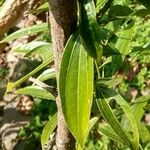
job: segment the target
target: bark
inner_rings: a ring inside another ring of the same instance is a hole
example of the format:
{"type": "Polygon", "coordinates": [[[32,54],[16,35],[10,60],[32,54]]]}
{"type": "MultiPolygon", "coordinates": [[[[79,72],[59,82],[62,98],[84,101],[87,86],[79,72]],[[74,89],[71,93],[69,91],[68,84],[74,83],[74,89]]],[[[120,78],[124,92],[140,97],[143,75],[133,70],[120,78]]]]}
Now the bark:
{"type": "MultiPolygon", "coordinates": [[[[76,30],[77,20],[77,1],[75,0],[49,0],[50,10],[50,15],[49,20],[50,18],[51,33],[54,51],[56,75],[57,77],[57,84],[59,81],[59,70],[60,62],[62,55],[63,50],[66,43],[71,34],[76,30]]],[[[72,137],[70,133],[67,128],[62,111],[61,102],[59,95],[59,90],[58,92],[57,102],[58,114],[58,125],[56,139],[56,146],[58,150],[68,150],[68,149],[72,150],[74,149],[74,145],[75,143],[73,139],[72,141],[72,137]]]]}
{"type": "MultiPolygon", "coordinates": [[[[31,9],[31,8],[36,1],[39,1],[37,0],[6,0],[6,1],[3,5],[0,11],[0,41],[3,37],[3,36],[10,28],[14,27],[23,16],[26,11],[31,9]]],[[[2,45],[4,44],[0,44],[0,54],[4,49],[2,45]]]]}

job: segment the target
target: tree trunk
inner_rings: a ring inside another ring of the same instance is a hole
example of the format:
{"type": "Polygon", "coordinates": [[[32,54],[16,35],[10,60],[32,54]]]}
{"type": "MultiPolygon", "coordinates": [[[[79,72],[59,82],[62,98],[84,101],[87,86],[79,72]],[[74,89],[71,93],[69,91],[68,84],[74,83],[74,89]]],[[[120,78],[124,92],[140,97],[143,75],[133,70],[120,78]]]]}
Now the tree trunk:
{"type": "MultiPolygon", "coordinates": [[[[63,50],[66,43],[71,34],[76,30],[77,22],[77,1],[75,0],[49,0],[50,12],[50,17],[49,17],[51,29],[51,34],[53,45],[54,51],[56,75],[57,79],[57,84],[59,81],[59,70],[60,62],[62,55],[63,50]]],[[[58,90],[58,95],[56,103],[57,103],[58,113],[58,125],[56,139],[56,146],[58,150],[66,150],[70,149],[71,150],[75,149],[75,142],[67,128],[66,125],[62,111],[61,102],[59,95],[59,91],[58,90]]]]}

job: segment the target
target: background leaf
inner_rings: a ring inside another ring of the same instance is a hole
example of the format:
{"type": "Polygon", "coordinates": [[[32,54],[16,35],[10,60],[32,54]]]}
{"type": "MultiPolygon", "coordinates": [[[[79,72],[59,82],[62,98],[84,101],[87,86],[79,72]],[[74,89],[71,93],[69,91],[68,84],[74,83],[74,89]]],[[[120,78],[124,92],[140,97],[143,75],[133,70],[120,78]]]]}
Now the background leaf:
{"type": "Polygon", "coordinates": [[[44,145],[48,143],[47,142],[49,141],[49,138],[52,133],[56,127],[57,125],[57,113],[55,113],[47,123],[44,128],[42,133],[41,138],[42,149],[44,150],[44,145]]]}
{"type": "Polygon", "coordinates": [[[28,86],[24,88],[22,88],[20,89],[15,92],[15,93],[20,94],[30,95],[31,96],[43,99],[55,100],[54,96],[49,92],[46,90],[38,86],[28,86]]]}
{"type": "Polygon", "coordinates": [[[13,33],[5,38],[1,41],[0,42],[1,43],[8,42],[14,40],[23,36],[30,35],[41,32],[46,31],[48,30],[48,26],[47,23],[43,23],[41,24],[33,25],[33,26],[21,29],[13,33]]]}

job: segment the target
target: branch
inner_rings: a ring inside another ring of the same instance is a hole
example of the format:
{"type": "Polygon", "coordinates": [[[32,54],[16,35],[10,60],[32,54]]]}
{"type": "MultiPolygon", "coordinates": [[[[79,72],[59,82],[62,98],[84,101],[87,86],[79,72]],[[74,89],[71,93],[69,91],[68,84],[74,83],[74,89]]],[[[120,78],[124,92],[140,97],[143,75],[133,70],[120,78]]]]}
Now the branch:
{"type": "MultiPolygon", "coordinates": [[[[57,81],[57,85],[59,82],[59,70],[60,62],[62,55],[64,47],[68,39],[72,33],[76,30],[77,22],[77,0],[49,0],[50,10],[50,17],[51,35],[53,44],[55,60],[55,66],[57,81]]],[[[67,128],[63,114],[62,110],[60,96],[59,97],[59,92],[58,90],[58,95],[56,103],[57,103],[58,115],[58,125],[56,139],[56,146],[58,150],[74,150],[75,148],[75,142],[67,128]]]]}
{"type": "MultiPolygon", "coordinates": [[[[14,27],[23,16],[26,11],[30,9],[35,1],[39,1],[37,0],[6,0],[3,5],[0,11],[0,40],[1,40],[3,36],[10,28],[14,27]]],[[[0,53],[4,50],[1,46],[0,44],[0,53]]]]}

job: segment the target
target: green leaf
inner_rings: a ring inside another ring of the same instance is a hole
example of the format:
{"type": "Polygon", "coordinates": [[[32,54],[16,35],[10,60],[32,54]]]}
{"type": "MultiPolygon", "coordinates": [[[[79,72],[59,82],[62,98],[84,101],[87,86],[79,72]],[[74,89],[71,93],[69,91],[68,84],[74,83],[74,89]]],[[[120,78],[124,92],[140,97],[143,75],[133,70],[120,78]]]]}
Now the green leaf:
{"type": "Polygon", "coordinates": [[[48,30],[48,26],[47,23],[43,23],[41,24],[33,25],[33,26],[21,29],[13,33],[5,38],[1,41],[0,42],[1,43],[8,42],[14,40],[23,36],[30,35],[41,32],[46,31],[48,30]]]}
{"type": "Polygon", "coordinates": [[[132,41],[132,37],[134,32],[135,27],[134,25],[134,21],[132,21],[118,34],[118,38],[119,37],[115,46],[120,52],[122,55],[127,55],[129,53],[131,41],[132,41]]]}
{"type": "Polygon", "coordinates": [[[114,131],[108,124],[100,124],[99,126],[98,133],[99,131],[101,135],[101,133],[107,136],[111,139],[118,142],[124,143],[124,142],[114,131]]]}
{"type": "Polygon", "coordinates": [[[93,97],[93,60],[86,52],[81,44],[80,38],[77,33],[76,33],[71,36],[65,48],[61,63],[59,79],[59,88],[62,106],[65,119],[68,127],[72,134],[80,145],[83,147],[85,141],[87,136],[87,132],[89,127],[89,122],[91,110],[92,101],[93,97]]]}
{"type": "Polygon", "coordinates": [[[136,0],[139,2],[148,9],[150,10],[150,1],[148,0],[136,0]]]}
{"type": "Polygon", "coordinates": [[[140,9],[138,10],[133,14],[139,17],[143,17],[142,18],[150,14],[150,10],[146,9],[140,9]]]}
{"type": "Polygon", "coordinates": [[[100,44],[99,34],[100,32],[100,28],[96,20],[96,12],[95,5],[93,0],[79,0],[79,32],[81,37],[82,43],[85,49],[91,57],[95,59],[99,62],[100,62],[102,55],[102,46],[100,44]]]}
{"type": "Polygon", "coordinates": [[[42,69],[46,66],[53,61],[53,57],[51,57],[45,61],[40,65],[32,71],[20,79],[13,83],[12,82],[8,83],[6,93],[10,92],[16,87],[23,83],[23,82],[27,80],[32,76],[42,69]]]}
{"type": "Polygon", "coordinates": [[[134,21],[130,22],[132,23],[129,23],[125,29],[123,29],[118,36],[119,37],[115,46],[123,56],[119,55],[120,56],[113,56],[112,59],[112,63],[113,73],[114,73],[118,70],[119,70],[122,64],[123,59],[125,56],[126,55],[130,52],[130,46],[132,39],[132,38],[134,31],[134,21]]]}
{"type": "Polygon", "coordinates": [[[37,79],[41,81],[44,81],[49,79],[57,77],[56,76],[55,69],[54,68],[50,68],[50,69],[45,70],[37,79]]]}
{"type": "Polygon", "coordinates": [[[96,3],[96,11],[98,12],[104,5],[108,0],[97,0],[96,3]]]}
{"type": "Polygon", "coordinates": [[[46,145],[49,140],[49,138],[52,133],[56,127],[57,125],[57,113],[55,113],[47,123],[44,128],[42,133],[41,138],[42,149],[44,149],[45,143],[46,145]]]}
{"type": "Polygon", "coordinates": [[[45,60],[52,56],[53,54],[52,44],[50,43],[38,41],[34,41],[29,43],[28,43],[24,45],[22,45],[13,50],[15,52],[20,53],[24,53],[24,57],[30,57],[34,55],[37,55],[41,57],[43,61],[44,60],[45,60]]]}
{"type": "Polygon", "coordinates": [[[120,55],[120,53],[118,49],[116,48],[115,47],[113,43],[107,43],[107,45],[103,45],[103,55],[106,56],[119,55],[120,55]]]}
{"type": "Polygon", "coordinates": [[[150,139],[150,133],[147,127],[146,128],[146,124],[144,122],[140,122],[139,126],[139,130],[140,138],[143,143],[149,143],[150,139]]]}
{"type": "Polygon", "coordinates": [[[28,87],[22,88],[16,91],[17,94],[23,94],[28,95],[39,98],[44,99],[55,100],[54,96],[49,92],[46,90],[38,86],[26,86],[28,87]]]}
{"type": "Polygon", "coordinates": [[[44,3],[33,12],[38,13],[39,13],[48,11],[49,7],[48,2],[46,2],[44,3]]]}
{"type": "Polygon", "coordinates": [[[117,18],[123,18],[128,16],[133,12],[129,7],[120,5],[116,5],[112,6],[109,10],[108,14],[108,18],[111,20],[117,18]]]}
{"type": "MultiPolygon", "coordinates": [[[[136,99],[135,100],[135,101],[132,106],[133,107],[131,107],[134,114],[135,119],[136,119],[138,125],[141,121],[142,117],[143,117],[145,112],[144,109],[146,106],[148,102],[149,99],[150,101],[150,97],[148,96],[141,96],[136,99]]],[[[125,130],[128,130],[130,133],[131,129],[131,126],[129,124],[129,120],[123,115],[121,123],[125,130]]]]}
{"type": "Polygon", "coordinates": [[[89,127],[87,131],[87,138],[88,136],[88,135],[93,127],[95,125],[99,118],[97,117],[93,117],[89,122],[89,127]]]}
{"type": "Polygon", "coordinates": [[[140,96],[142,97],[137,97],[139,98],[135,99],[134,105],[133,103],[132,109],[134,113],[135,118],[138,124],[139,123],[140,123],[143,116],[145,112],[144,109],[148,102],[149,99],[150,101],[150,96],[140,96]]]}
{"type": "Polygon", "coordinates": [[[120,76],[116,78],[102,78],[98,79],[96,83],[98,84],[96,85],[107,85],[107,86],[112,88],[113,87],[120,83],[121,83],[122,79],[123,81],[123,76],[120,76]]]}
{"type": "Polygon", "coordinates": [[[124,142],[128,146],[132,149],[137,150],[139,145],[139,138],[138,127],[132,111],[130,107],[126,101],[116,92],[114,90],[110,89],[105,86],[99,86],[97,91],[98,95],[97,103],[100,111],[105,119],[116,133],[124,142]],[[126,132],[125,132],[121,126],[121,125],[115,116],[110,106],[109,105],[109,100],[112,100],[110,99],[115,99],[116,101],[120,106],[123,110],[130,123],[133,135],[133,138],[130,138],[126,132]]]}

